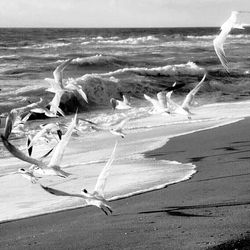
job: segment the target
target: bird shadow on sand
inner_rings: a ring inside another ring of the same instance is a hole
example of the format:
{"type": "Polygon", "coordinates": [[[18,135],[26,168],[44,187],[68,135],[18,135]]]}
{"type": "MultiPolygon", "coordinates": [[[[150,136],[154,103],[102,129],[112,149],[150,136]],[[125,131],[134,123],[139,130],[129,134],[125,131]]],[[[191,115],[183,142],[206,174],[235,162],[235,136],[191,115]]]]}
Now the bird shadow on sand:
{"type": "Polygon", "coordinates": [[[166,208],[160,210],[142,211],[137,214],[148,214],[165,213],[168,215],[172,216],[189,217],[215,217],[209,214],[200,214],[203,212],[203,213],[207,213],[207,211],[200,211],[200,210],[204,209],[215,208],[230,207],[246,205],[250,205],[250,199],[249,201],[233,202],[224,202],[218,203],[204,204],[196,205],[182,206],[168,207],[164,207],[166,208]],[[192,213],[184,212],[189,210],[193,210],[192,211],[192,213]],[[195,210],[197,210],[197,214],[193,212],[195,210]]]}
{"type": "MultiPolygon", "coordinates": [[[[198,162],[206,158],[213,157],[227,156],[227,155],[231,156],[235,154],[239,154],[243,153],[250,152],[250,150],[239,150],[235,149],[231,150],[225,148],[229,148],[227,147],[222,148],[226,151],[231,151],[228,153],[215,154],[200,156],[189,158],[188,159],[189,161],[194,162],[198,162]]],[[[215,150],[219,150],[217,149],[219,148],[215,149],[215,150]]]]}
{"type": "Polygon", "coordinates": [[[249,143],[250,145],[250,141],[248,140],[244,140],[242,141],[235,141],[231,143],[234,144],[243,144],[247,143],[248,144],[249,143]]]}
{"type": "Polygon", "coordinates": [[[175,151],[167,152],[167,153],[163,151],[164,152],[155,152],[154,154],[154,151],[151,151],[144,154],[144,157],[148,158],[149,157],[155,157],[164,156],[172,154],[181,153],[186,152],[183,150],[178,150],[180,151],[175,151]]]}
{"type": "Polygon", "coordinates": [[[246,176],[250,175],[250,173],[245,173],[243,174],[237,174],[231,175],[221,176],[213,177],[205,179],[195,180],[190,180],[189,183],[196,182],[200,182],[213,180],[224,179],[236,177],[246,176]]]}

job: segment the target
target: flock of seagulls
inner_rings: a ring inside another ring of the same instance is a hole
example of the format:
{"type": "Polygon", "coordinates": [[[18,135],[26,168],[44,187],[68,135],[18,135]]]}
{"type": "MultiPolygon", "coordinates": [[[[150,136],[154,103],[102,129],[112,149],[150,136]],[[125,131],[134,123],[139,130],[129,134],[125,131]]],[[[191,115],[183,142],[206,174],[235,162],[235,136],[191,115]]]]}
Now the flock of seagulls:
{"type": "MultiPolygon", "coordinates": [[[[69,78],[65,83],[63,80],[63,72],[73,59],[68,59],[60,64],[53,72],[54,79],[48,78],[45,79],[51,86],[46,90],[55,94],[48,106],[42,98],[37,102],[31,103],[24,107],[12,109],[9,113],[5,123],[4,131],[1,137],[4,146],[12,155],[21,160],[32,165],[28,169],[20,168],[17,172],[35,184],[42,178],[49,176],[56,176],[66,178],[72,174],[63,170],[61,166],[63,156],[72,135],[76,131],[80,131],[80,124],[83,122],[96,131],[108,131],[112,134],[124,138],[125,134],[123,130],[124,125],[129,121],[128,116],[112,124],[105,125],[96,123],[90,120],[77,118],[77,112],[72,120],[68,125],[57,122],[40,125],[41,130],[36,133],[33,137],[24,129],[24,125],[32,113],[43,113],[48,117],[54,117],[65,116],[63,110],[59,107],[61,99],[65,91],[73,92],[80,96],[84,102],[88,103],[88,98],[80,85],[78,85],[75,79],[69,78]],[[39,159],[32,158],[32,148],[42,139],[46,141],[56,140],[57,144],[52,149],[39,159]],[[10,142],[9,138],[12,133],[20,133],[27,137],[26,154],[10,142]],[[49,154],[52,155],[48,163],[46,160],[49,154]],[[62,129],[66,130],[63,134],[62,129]]],[[[106,164],[98,177],[94,191],[91,193],[84,188],[77,194],[69,193],[49,187],[40,184],[42,189],[54,195],[61,196],[66,196],[79,197],[84,199],[88,205],[98,206],[106,215],[113,212],[104,195],[104,189],[113,163],[118,142],[116,142],[113,150],[106,164]]],[[[193,114],[191,111],[195,96],[202,86],[206,77],[206,72],[201,80],[187,95],[181,105],[171,99],[173,91],[162,91],[156,94],[156,99],[144,94],[144,98],[152,104],[152,109],[148,112],[151,114],[163,114],[167,115],[178,114],[183,115],[190,119],[193,114]]],[[[237,18],[238,14],[248,12],[244,11],[233,11],[230,17],[221,27],[221,32],[213,41],[215,51],[223,67],[229,73],[228,61],[225,55],[223,46],[228,35],[232,28],[242,29],[247,25],[237,23],[237,18]]],[[[133,107],[127,96],[123,94],[123,100],[118,100],[111,97],[110,102],[113,110],[121,110],[132,109],[133,107]]],[[[175,87],[176,83],[174,83],[173,88],[175,87]]]]}

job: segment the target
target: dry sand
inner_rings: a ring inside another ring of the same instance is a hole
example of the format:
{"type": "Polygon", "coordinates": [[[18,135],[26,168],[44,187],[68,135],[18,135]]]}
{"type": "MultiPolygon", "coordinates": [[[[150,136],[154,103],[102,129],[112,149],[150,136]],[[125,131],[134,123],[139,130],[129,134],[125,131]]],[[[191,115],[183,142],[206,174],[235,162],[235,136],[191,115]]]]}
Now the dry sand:
{"type": "Polygon", "coordinates": [[[0,224],[0,249],[7,249],[193,249],[204,249],[220,245],[220,249],[250,249],[250,194],[250,118],[237,123],[209,130],[182,136],[171,139],[165,146],[160,149],[147,153],[148,156],[156,156],[160,159],[176,160],[182,162],[192,162],[197,165],[198,172],[190,180],[170,186],[164,189],[113,202],[111,204],[115,213],[111,216],[105,216],[102,211],[94,207],[90,207],[61,212],[0,224]]]}

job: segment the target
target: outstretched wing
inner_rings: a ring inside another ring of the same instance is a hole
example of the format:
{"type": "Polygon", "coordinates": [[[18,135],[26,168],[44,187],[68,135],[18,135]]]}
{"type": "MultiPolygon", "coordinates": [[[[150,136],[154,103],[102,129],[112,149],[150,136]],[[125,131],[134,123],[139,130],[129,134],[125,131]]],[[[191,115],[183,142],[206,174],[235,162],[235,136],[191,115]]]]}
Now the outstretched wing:
{"type": "Polygon", "coordinates": [[[63,91],[59,91],[55,93],[55,95],[50,103],[51,107],[50,105],[50,111],[54,114],[56,115],[58,111],[62,116],[65,116],[64,113],[59,107],[61,99],[62,96],[64,92],[63,91]]]}
{"type": "Polygon", "coordinates": [[[69,59],[65,61],[58,66],[56,68],[53,73],[53,74],[55,81],[55,82],[59,83],[62,88],[63,88],[62,82],[63,78],[63,73],[64,69],[68,66],[73,59],[72,57],[71,59],[69,59]]]}
{"type": "Polygon", "coordinates": [[[2,135],[1,134],[2,141],[7,150],[14,156],[19,159],[32,164],[36,165],[40,167],[44,167],[46,165],[41,161],[37,160],[26,155],[21,151],[13,145],[2,135]]]}
{"type": "Polygon", "coordinates": [[[188,93],[183,102],[181,106],[183,107],[181,108],[185,108],[184,109],[189,107],[190,106],[193,99],[195,95],[199,90],[201,88],[202,84],[204,81],[206,77],[206,73],[205,73],[201,81],[188,93]]]}
{"type": "Polygon", "coordinates": [[[57,196],[65,196],[74,197],[78,197],[82,198],[84,197],[79,194],[75,194],[69,193],[56,189],[45,186],[44,186],[40,184],[40,185],[43,189],[44,190],[49,193],[57,196]]]}
{"type": "Polygon", "coordinates": [[[130,105],[130,102],[127,96],[125,95],[123,95],[123,100],[124,104],[129,105],[130,105]]]}
{"type": "Polygon", "coordinates": [[[114,126],[115,131],[116,130],[120,130],[124,127],[125,123],[129,121],[129,118],[125,118],[123,119],[115,125],[114,126]]]}
{"type": "Polygon", "coordinates": [[[11,110],[6,120],[4,131],[4,136],[7,140],[9,136],[10,135],[16,119],[17,117],[17,112],[14,108],[13,110],[11,110]]]}
{"type": "Polygon", "coordinates": [[[144,93],[144,97],[147,101],[151,102],[151,104],[155,107],[153,108],[157,108],[155,109],[159,108],[159,104],[158,100],[156,100],[145,94],[144,93]]]}
{"type": "Polygon", "coordinates": [[[63,135],[61,140],[60,141],[57,145],[50,161],[48,166],[50,167],[55,166],[59,166],[61,162],[64,152],[69,141],[72,133],[76,125],[76,121],[77,115],[76,113],[74,118],[73,118],[71,123],[68,128],[67,132],[63,135]]]}
{"type": "Polygon", "coordinates": [[[160,92],[159,93],[158,91],[157,96],[159,103],[160,108],[165,109],[167,107],[166,92],[162,91],[160,92]]]}
{"type": "Polygon", "coordinates": [[[106,184],[107,178],[110,172],[111,166],[113,162],[115,157],[115,153],[118,142],[116,142],[116,143],[113,150],[111,155],[108,161],[101,172],[98,177],[94,191],[94,194],[96,194],[102,197],[104,197],[104,189],[106,184]]]}
{"type": "Polygon", "coordinates": [[[233,11],[230,17],[226,20],[221,27],[221,31],[220,33],[213,41],[214,48],[217,55],[222,65],[229,74],[228,62],[224,51],[224,50],[223,46],[226,40],[227,36],[233,27],[236,22],[237,12],[235,12],[233,11]]]}
{"type": "Polygon", "coordinates": [[[213,40],[213,43],[215,51],[222,65],[229,74],[229,72],[228,61],[225,54],[223,46],[224,44],[225,39],[226,41],[226,34],[225,37],[223,32],[221,32],[220,35],[213,40]]]}

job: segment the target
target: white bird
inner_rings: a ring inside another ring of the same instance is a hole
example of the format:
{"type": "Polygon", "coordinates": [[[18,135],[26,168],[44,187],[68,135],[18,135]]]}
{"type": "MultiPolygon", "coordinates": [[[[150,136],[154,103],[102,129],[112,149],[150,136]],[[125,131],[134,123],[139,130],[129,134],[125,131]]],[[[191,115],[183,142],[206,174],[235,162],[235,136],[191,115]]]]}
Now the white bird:
{"type": "Polygon", "coordinates": [[[127,123],[129,120],[129,118],[124,118],[126,119],[123,119],[117,123],[112,125],[109,129],[110,133],[114,134],[115,135],[122,136],[120,137],[124,138],[126,134],[123,132],[123,128],[126,122],[127,123]]]}
{"type": "Polygon", "coordinates": [[[63,77],[63,72],[65,69],[70,63],[73,59],[74,58],[72,58],[65,61],[58,66],[56,68],[53,72],[54,79],[49,78],[45,78],[45,80],[49,82],[51,86],[52,87],[46,90],[50,92],[57,93],[58,91],[62,91],[64,90],[63,77]]]}
{"type": "Polygon", "coordinates": [[[62,63],[55,69],[53,73],[54,79],[49,78],[45,78],[45,80],[49,82],[51,86],[51,87],[47,89],[47,91],[55,93],[55,95],[53,99],[50,104],[51,105],[50,110],[51,112],[55,114],[58,112],[62,115],[64,116],[63,112],[59,107],[62,95],[63,95],[65,91],[71,91],[69,92],[76,91],[88,104],[88,100],[86,95],[81,86],[77,84],[75,80],[71,77],[66,83],[66,87],[63,81],[63,72],[65,68],[69,65],[72,60],[73,59],[68,59],[62,63]]]}
{"type": "Polygon", "coordinates": [[[62,115],[63,116],[65,116],[63,111],[59,107],[62,95],[65,92],[61,91],[57,91],[55,94],[55,95],[50,103],[50,110],[49,110],[52,114],[56,116],[57,114],[58,113],[62,115]]]}
{"type": "Polygon", "coordinates": [[[84,121],[90,124],[90,126],[93,130],[100,131],[108,131],[113,134],[116,135],[121,136],[123,138],[125,137],[125,133],[123,132],[123,128],[126,122],[128,122],[129,118],[124,118],[115,123],[107,125],[103,125],[95,123],[91,121],[85,119],[81,119],[84,121]]]}
{"type": "Polygon", "coordinates": [[[201,81],[188,93],[183,102],[181,106],[183,109],[190,113],[190,107],[192,104],[194,100],[194,97],[201,87],[206,77],[206,73],[205,73],[201,81]]]}
{"type": "Polygon", "coordinates": [[[190,114],[190,112],[189,112],[183,108],[182,107],[182,106],[174,102],[170,97],[169,92],[166,94],[166,98],[168,103],[168,112],[171,114],[179,114],[184,115],[188,117],[188,119],[191,119],[190,114]]]}
{"type": "Polygon", "coordinates": [[[42,129],[32,138],[28,144],[28,148],[32,147],[39,139],[45,135],[48,135],[54,133],[52,132],[56,132],[58,135],[60,140],[61,135],[61,131],[58,123],[50,123],[48,124],[47,124],[43,126],[41,126],[42,129]]]}
{"type": "Polygon", "coordinates": [[[144,93],[144,98],[148,101],[153,105],[153,111],[148,112],[154,114],[170,113],[169,112],[167,105],[166,96],[166,92],[164,91],[162,91],[157,93],[157,99],[155,99],[145,94],[144,93]]]}
{"type": "Polygon", "coordinates": [[[40,98],[39,101],[32,103],[29,101],[28,101],[30,104],[23,107],[16,108],[16,112],[17,111],[19,115],[21,115],[26,112],[30,111],[32,109],[39,107],[44,106],[44,104],[45,102],[43,98],[40,98]]]}
{"type": "Polygon", "coordinates": [[[102,210],[107,216],[108,214],[108,210],[111,214],[113,212],[112,211],[111,207],[107,204],[107,200],[104,197],[104,191],[107,180],[107,178],[110,172],[112,163],[114,161],[116,146],[117,148],[117,141],[112,152],[112,153],[109,159],[103,169],[99,175],[96,183],[95,188],[93,193],[89,193],[86,189],[82,189],[80,194],[76,194],[64,192],[59,190],[48,187],[41,185],[42,188],[46,191],[54,195],[61,196],[79,197],[85,199],[86,203],[89,205],[96,206],[102,210]]]}
{"type": "Polygon", "coordinates": [[[117,109],[123,110],[132,108],[130,103],[128,99],[125,95],[123,95],[123,99],[122,101],[112,98],[111,97],[110,102],[112,106],[112,107],[114,110],[117,109]]]}
{"type": "Polygon", "coordinates": [[[223,46],[226,40],[227,36],[233,28],[240,29],[244,29],[245,24],[241,24],[237,23],[237,17],[239,13],[250,13],[247,11],[232,11],[230,16],[223,24],[220,29],[221,29],[221,31],[219,35],[213,40],[213,43],[215,51],[222,65],[229,74],[229,72],[228,61],[225,54],[223,46]]]}
{"type": "Polygon", "coordinates": [[[45,114],[48,117],[58,117],[57,112],[64,116],[64,114],[62,110],[59,107],[59,106],[61,95],[59,99],[58,95],[60,95],[60,93],[56,93],[53,99],[50,104],[51,106],[49,110],[44,103],[42,98],[40,98],[40,101],[36,103],[33,103],[25,107],[24,106],[25,110],[23,110],[23,112],[24,114],[24,111],[28,111],[28,112],[24,118],[24,119],[28,120],[29,116],[33,113],[45,114]]]}
{"type": "Polygon", "coordinates": [[[76,126],[76,118],[77,114],[75,116],[68,128],[67,132],[63,135],[61,140],[57,145],[51,158],[49,163],[45,164],[43,161],[32,158],[26,155],[9,142],[3,135],[1,135],[2,141],[4,145],[11,154],[20,159],[34,165],[30,168],[35,172],[33,173],[37,173],[41,175],[56,175],[64,178],[69,176],[70,174],[62,170],[60,166],[63,156],[65,150],[75,126],[76,126]]]}

